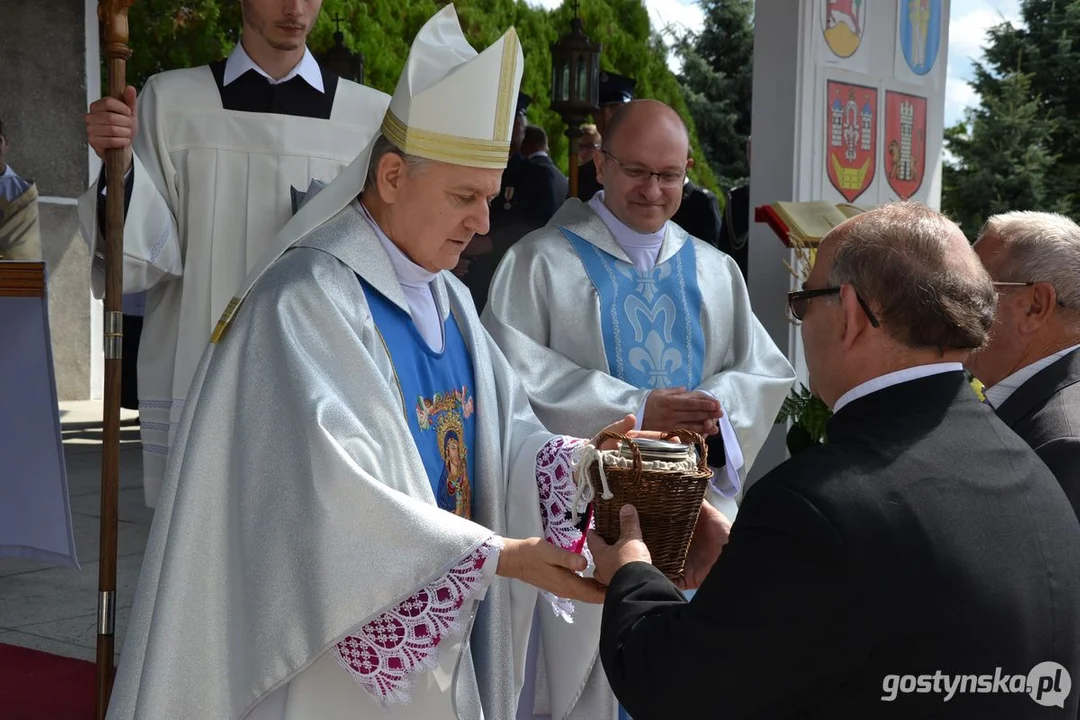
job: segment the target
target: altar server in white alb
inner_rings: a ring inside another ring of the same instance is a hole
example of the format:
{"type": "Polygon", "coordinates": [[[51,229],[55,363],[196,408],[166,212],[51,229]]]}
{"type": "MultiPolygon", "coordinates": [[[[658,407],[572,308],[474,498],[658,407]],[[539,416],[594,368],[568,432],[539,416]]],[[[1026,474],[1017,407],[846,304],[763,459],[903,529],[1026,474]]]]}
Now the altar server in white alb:
{"type": "Polygon", "coordinates": [[[794,371],[752,312],[745,284],[734,260],[670,222],[681,200],[688,155],[688,133],[682,120],[671,108],[655,100],[634,100],[613,115],[595,162],[603,189],[586,204],[569,198],[546,226],[532,233],[509,250],[497,271],[482,321],[523,381],[537,416],[551,431],[588,436],[606,424],[608,417],[634,412],[644,430],[687,428],[711,435],[710,462],[716,468],[712,503],[733,517],[735,499],[794,379],[794,371]]]}
{"type": "MultiPolygon", "coordinates": [[[[148,290],[138,361],[138,387],[146,503],[155,506],[168,454],[196,367],[217,318],[293,211],[292,188],[304,190],[314,178],[329,183],[364,148],[377,131],[389,99],[386,94],[342,79],[320,66],[304,44],[320,10],[321,0],[241,0],[244,20],[242,38],[228,58],[207,66],[165,72],[151,77],[137,98],[129,86],[123,103],[107,97],[92,104],[86,118],[89,143],[102,156],[107,148],[123,147],[128,157],[123,285],[126,295],[148,290]]],[[[91,246],[93,291],[99,298],[104,290],[104,174],[80,201],[81,230],[91,246]]]]}
{"type": "MultiPolygon", "coordinates": [[[[584,441],[546,432],[532,413],[522,385],[479,322],[468,291],[450,272],[471,237],[488,231],[488,201],[499,192],[523,64],[518,38],[512,29],[479,55],[464,38],[452,4],[439,11],[418,34],[378,136],[335,181],[310,197],[275,239],[285,254],[251,275],[220,321],[191,386],[149,541],[108,718],[194,718],[280,720],[393,718],[415,720],[513,720],[529,668],[544,664],[552,718],[614,719],[616,704],[597,663],[596,633],[580,633],[580,623],[599,619],[603,590],[583,573],[582,537],[568,517],[575,490],[570,470],[584,441]]],[[[630,432],[634,419],[625,417],[611,427],[630,432]]]]}

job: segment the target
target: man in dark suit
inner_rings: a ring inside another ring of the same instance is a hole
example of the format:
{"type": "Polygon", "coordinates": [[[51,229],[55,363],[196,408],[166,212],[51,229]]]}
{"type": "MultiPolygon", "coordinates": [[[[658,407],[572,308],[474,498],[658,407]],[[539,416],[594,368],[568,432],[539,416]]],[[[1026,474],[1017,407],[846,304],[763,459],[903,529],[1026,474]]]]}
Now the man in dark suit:
{"type": "Polygon", "coordinates": [[[674,718],[806,718],[827,720],[1076,718],[1080,690],[1066,686],[1080,677],[1080,528],[1051,473],[1028,446],[973,395],[960,362],[988,340],[996,299],[990,279],[956,224],[920,205],[893,203],[838,225],[823,241],[804,290],[789,295],[790,309],[801,325],[811,387],[835,412],[828,425],[828,443],[793,457],[749,488],[724,546],[725,520],[703,509],[687,560],[684,587],[700,586],[690,603],[649,562],[632,507],[624,508],[623,537],[612,547],[590,534],[598,579],[607,585],[600,654],[613,690],[635,720],[674,718]]]}
{"type": "Polygon", "coordinates": [[[708,190],[695,184],[687,177],[684,182],[681,203],[672,220],[690,234],[719,249],[724,250],[720,243],[721,218],[717,197],[708,190]]]}
{"type": "Polygon", "coordinates": [[[503,173],[499,195],[490,204],[490,227],[488,235],[476,235],[463,253],[458,265],[453,272],[469,289],[478,312],[483,309],[498,260],[505,251],[506,237],[518,239],[532,229],[525,221],[520,206],[524,194],[521,190],[521,170],[528,164],[521,151],[527,124],[527,110],[533,98],[519,91],[510,141],[510,149],[508,163],[503,173]]]}
{"type": "Polygon", "coordinates": [[[548,153],[548,138],[543,128],[529,124],[525,129],[521,152],[526,161],[521,170],[521,201],[523,213],[538,227],[545,225],[567,198],[568,186],[568,178],[555,166],[548,153]]]}
{"type": "MultiPolygon", "coordinates": [[[[594,115],[596,128],[601,138],[605,136],[607,124],[615,113],[625,104],[634,99],[636,79],[606,71],[599,74],[599,113],[594,115]]],[[[595,162],[587,162],[578,167],[578,198],[583,202],[587,202],[603,187],[597,180],[595,162]]]]}
{"type": "Polygon", "coordinates": [[[1000,297],[991,342],[968,360],[968,369],[987,387],[986,397],[1001,419],[1027,442],[1054,473],[1080,519],[1080,226],[1064,216],[1039,212],[1013,212],[991,217],[982,228],[974,248],[995,283],[1000,297]]]}

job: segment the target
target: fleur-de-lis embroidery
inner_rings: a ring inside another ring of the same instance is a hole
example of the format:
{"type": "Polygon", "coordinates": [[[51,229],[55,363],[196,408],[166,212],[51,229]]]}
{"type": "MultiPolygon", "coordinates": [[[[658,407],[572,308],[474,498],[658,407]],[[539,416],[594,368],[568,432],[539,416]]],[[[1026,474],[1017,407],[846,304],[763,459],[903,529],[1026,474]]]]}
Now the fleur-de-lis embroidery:
{"type": "Polygon", "coordinates": [[[628,354],[628,360],[633,367],[649,376],[649,386],[653,388],[660,388],[669,387],[673,384],[670,379],[670,375],[683,366],[683,356],[675,347],[665,347],[665,343],[656,331],[651,330],[644,344],[644,349],[637,347],[631,349],[628,354]]]}
{"type": "Polygon", "coordinates": [[[618,263],[617,267],[619,272],[628,278],[637,280],[635,292],[645,297],[650,304],[657,292],[657,284],[669,276],[672,271],[670,266],[666,263],[651,270],[639,270],[624,263],[618,263]]]}

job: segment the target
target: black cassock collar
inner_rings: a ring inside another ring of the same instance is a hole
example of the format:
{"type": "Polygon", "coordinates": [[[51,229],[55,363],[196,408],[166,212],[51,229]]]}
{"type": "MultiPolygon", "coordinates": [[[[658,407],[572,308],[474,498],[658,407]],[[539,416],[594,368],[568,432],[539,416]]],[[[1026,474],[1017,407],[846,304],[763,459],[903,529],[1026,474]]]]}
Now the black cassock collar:
{"type": "Polygon", "coordinates": [[[224,109],[229,110],[262,113],[272,113],[326,119],[330,118],[339,77],[320,66],[325,92],[319,92],[298,75],[284,83],[273,84],[252,68],[226,86],[223,82],[226,60],[222,59],[209,65],[218,88],[224,109]]]}

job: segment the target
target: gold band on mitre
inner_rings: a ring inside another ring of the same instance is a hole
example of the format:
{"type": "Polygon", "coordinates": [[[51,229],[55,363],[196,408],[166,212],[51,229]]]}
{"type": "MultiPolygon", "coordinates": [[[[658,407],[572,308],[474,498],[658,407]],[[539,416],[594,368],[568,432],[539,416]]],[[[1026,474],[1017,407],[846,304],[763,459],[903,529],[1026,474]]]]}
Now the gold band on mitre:
{"type": "Polygon", "coordinates": [[[507,164],[510,147],[509,140],[501,141],[459,137],[453,135],[409,127],[404,123],[391,111],[387,110],[381,128],[382,133],[393,145],[406,154],[445,163],[480,168],[504,169],[507,164]]]}

